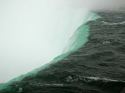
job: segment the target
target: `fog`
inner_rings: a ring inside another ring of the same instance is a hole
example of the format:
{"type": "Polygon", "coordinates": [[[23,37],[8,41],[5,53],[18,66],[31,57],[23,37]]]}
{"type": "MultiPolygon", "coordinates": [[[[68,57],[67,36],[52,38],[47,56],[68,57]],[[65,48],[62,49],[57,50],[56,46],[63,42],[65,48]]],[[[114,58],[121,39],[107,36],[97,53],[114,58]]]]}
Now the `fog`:
{"type": "Polygon", "coordinates": [[[108,11],[111,10],[109,11],[123,10],[125,9],[125,0],[67,0],[71,3],[72,1],[72,6],[73,4],[76,8],[77,7],[87,8],[91,10],[98,11],[98,10],[101,11],[99,10],[103,11],[104,10],[108,11]]]}
{"type": "Polygon", "coordinates": [[[84,17],[87,13],[87,11],[82,9],[74,8],[72,7],[74,6],[69,6],[68,3],[60,2],[52,2],[52,0],[4,0],[0,0],[0,50],[0,82],[5,82],[22,74],[24,74],[47,63],[51,60],[56,56],[62,53],[64,48],[67,44],[69,39],[72,35],[73,33],[83,22],[84,17]]]}
{"type": "Polygon", "coordinates": [[[114,9],[112,10],[118,9],[124,6],[124,1],[122,0],[70,0],[0,0],[0,83],[5,82],[13,78],[26,73],[51,61],[53,58],[62,53],[64,48],[65,48],[68,43],[69,39],[73,34],[76,30],[84,21],[85,16],[88,14],[89,10],[97,10],[104,9],[108,10],[109,9],[114,9]]]}

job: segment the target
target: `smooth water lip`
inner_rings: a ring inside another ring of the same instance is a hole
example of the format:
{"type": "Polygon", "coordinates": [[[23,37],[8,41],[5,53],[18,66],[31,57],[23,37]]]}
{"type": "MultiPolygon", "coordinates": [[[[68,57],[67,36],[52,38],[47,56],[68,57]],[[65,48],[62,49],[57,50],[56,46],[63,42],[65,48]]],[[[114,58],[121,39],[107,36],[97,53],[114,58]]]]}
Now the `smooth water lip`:
{"type": "Polygon", "coordinates": [[[89,13],[89,15],[87,15],[85,22],[77,29],[71,38],[70,37],[69,43],[66,48],[67,49],[64,49],[63,53],[55,58],[49,63],[44,65],[45,66],[41,66],[41,67],[34,70],[26,74],[20,76],[11,80],[8,82],[4,84],[0,84],[0,89],[3,89],[7,87],[7,86],[15,81],[19,81],[23,79],[23,78],[31,75],[32,76],[36,74],[37,74],[37,72],[47,67],[53,63],[60,62],[58,61],[62,60],[73,52],[77,51],[77,50],[83,46],[88,40],[89,32],[89,26],[85,24],[89,21],[93,20],[97,20],[95,19],[99,18],[99,16],[93,13],[89,13]]]}
{"type": "Polygon", "coordinates": [[[84,21],[81,25],[81,27],[80,25],[71,37],[69,41],[62,54],[53,59],[52,63],[53,61],[54,63],[64,59],[66,57],[72,53],[76,51],[80,48],[88,41],[89,33],[89,25],[86,24],[87,22],[98,19],[99,18],[101,17],[95,13],[91,12],[89,12],[87,16],[86,16],[84,21]]]}
{"type": "Polygon", "coordinates": [[[83,46],[88,40],[89,32],[89,26],[85,24],[89,21],[92,20],[96,20],[98,17],[99,16],[93,13],[89,13],[86,18],[86,19],[82,25],[78,28],[70,39],[68,44],[66,48],[67,49],[64,49],[63,53],[55,58],[49,63],[44,65],[45,66],[41,66],[41,67],[34,70],[26,74],[20,76],[11,80],[8,82],[4,84],[0,84],[0,89],[6,88],[7,86],[8,85],[14,82],[15,81],[19,81],[23,79],[23,78],[31,75],[32,76],[36,74],[37,74],[37,72],[47,67],[53,63],[60,62],[58,61],[62,60],[73,52],[77,51],[77,50],[83,46]]]}

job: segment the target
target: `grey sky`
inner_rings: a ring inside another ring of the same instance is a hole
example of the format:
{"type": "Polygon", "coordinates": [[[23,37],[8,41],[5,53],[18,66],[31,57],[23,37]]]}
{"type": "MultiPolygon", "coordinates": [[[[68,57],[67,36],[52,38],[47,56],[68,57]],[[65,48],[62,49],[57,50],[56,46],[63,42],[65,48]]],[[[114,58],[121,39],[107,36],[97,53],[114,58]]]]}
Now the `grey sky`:
{"type": "Polygon", "coordinates": [[[70,4],[73,3],[71,4],[77,7],[88,8],[92,10],[101,10],[99,9],[103,10],[101,9],[106,10],[117,10],[123,8],[125,8],[125,0],[68,0],[70,4]]]}

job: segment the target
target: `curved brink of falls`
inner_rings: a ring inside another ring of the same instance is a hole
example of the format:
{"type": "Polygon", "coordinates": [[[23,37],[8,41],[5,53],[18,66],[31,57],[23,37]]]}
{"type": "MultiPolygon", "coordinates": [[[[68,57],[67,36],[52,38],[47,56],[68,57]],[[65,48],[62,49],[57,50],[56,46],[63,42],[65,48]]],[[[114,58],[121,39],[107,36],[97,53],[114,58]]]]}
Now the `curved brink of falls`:
{"type": "Polygon", "coordinates": [[[85,19],[83,24],[78,28],[70,39],[68,44],[67,45],[67,46],[64,50],[62,55],[57,56],[52,62],[57,62],[63,59],[73,52],[77,51],[77,50],[83,46],[88,40],[89,32],[89,26],[85,24],[87,23],[87,22],[98,19],[100,17],[94,13],[90,13],[92,12],[88,13],[89,14],[85,17],[87,18],[85,19]]]}
{"type": "Polygon", "coordinates": [[[68,44],[67,45],[67,46],[64,50],[62,54],[53,59],[50,63],[45,65],[30,72],[24,75],[22,75],[9,81],[9,82],[4,84],[0,84],[0,89],[4,89],[5,88],[10,84],[16,81],[19,81],[23,79],[23,78],[31,75],[31,76],[35,75],[38,71],[47,67],[53,63],[54,63],[58,62],[66,57],[73,52],[77,51],[77,50],[83,46],[88,40],[87,37],[88,39],[89,33],[89,26],[85,24],[90,21],[95,20],[100,17],[94,13],[91,13],[90,11],[86,17],[86,19],[85,19],[83,24],[78,28],[70,39],[68,44]]]}

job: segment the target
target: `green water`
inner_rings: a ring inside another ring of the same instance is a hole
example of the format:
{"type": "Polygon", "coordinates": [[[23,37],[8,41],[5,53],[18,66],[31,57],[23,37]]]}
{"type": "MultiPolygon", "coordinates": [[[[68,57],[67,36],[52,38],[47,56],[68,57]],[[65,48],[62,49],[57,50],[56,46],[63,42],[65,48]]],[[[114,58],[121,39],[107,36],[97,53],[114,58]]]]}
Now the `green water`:
{"type": "Polygon", "coordinates": [[[64,50],[62,54],[53,59],[50,63],[45,65],[30,72],[26,74],[20,76],[11,80],[8,82],[4,84],[0,84],[0,90],[5,88],[10,84],[16,81],[19,81],[23,79],[23,78],[31,75],[32,76],[36,74],[37,74],[38,71],[43,69],[47,67],[53,63],[54,63],[58,62],[66,57],[72,53],[76,51],[80,48],[88,41],[89,31],[89,26],[86,24],[88,21],[95,20],[100,17],[94,13],[89,13],[85,20],[84,19],[84,23],[80,26],[79,27],[75,32],[70,39],[68,44],[66,48],[64,50]]]}
{"type": "Polygon", "coordinates": [[[69,43],[64,51],[64,53],[63,54],[56,57],[52,62],[57,62],[63,59],[69,55],[73,52],[77,51],[77,50],[83,46],[88,40],[89,32],[89,25],[86,24],[87,22],[98,19],[99,18],[101,17],[94,13],[89,13],[86,17],[83,24],[77,29],[71,38],[70,37],[69,43]]]}

